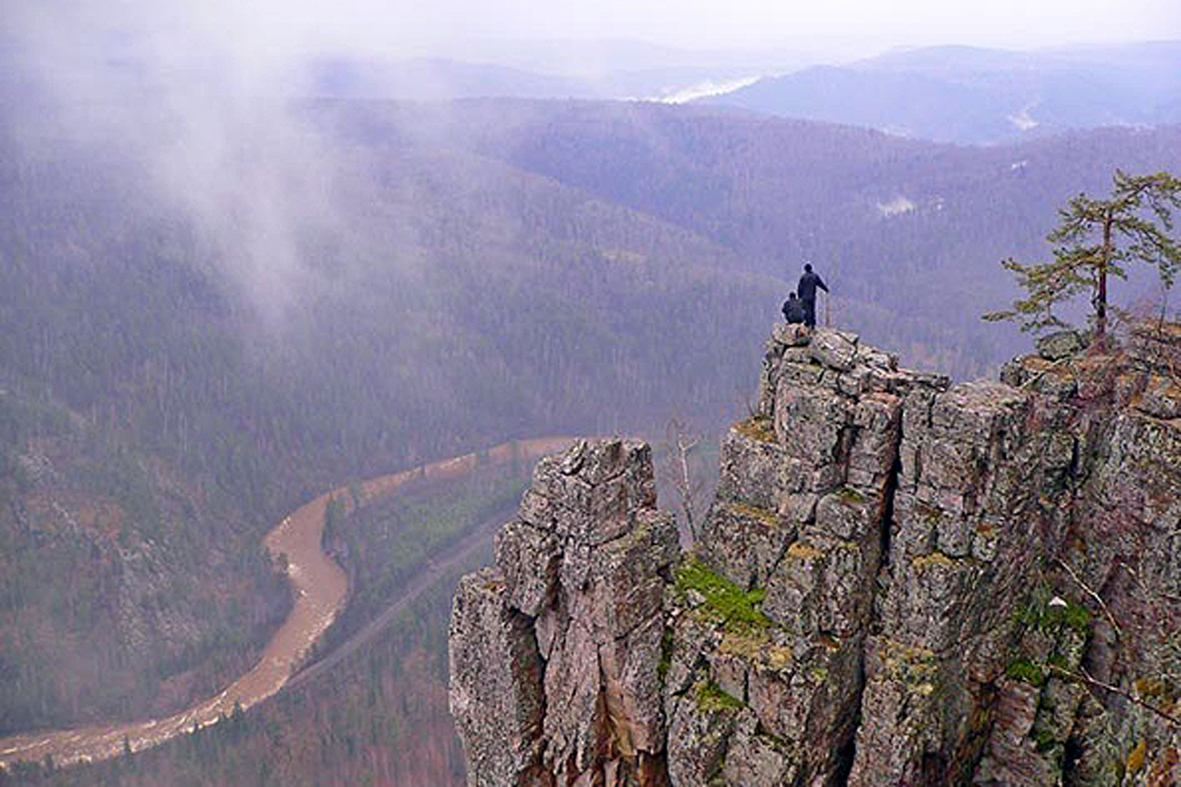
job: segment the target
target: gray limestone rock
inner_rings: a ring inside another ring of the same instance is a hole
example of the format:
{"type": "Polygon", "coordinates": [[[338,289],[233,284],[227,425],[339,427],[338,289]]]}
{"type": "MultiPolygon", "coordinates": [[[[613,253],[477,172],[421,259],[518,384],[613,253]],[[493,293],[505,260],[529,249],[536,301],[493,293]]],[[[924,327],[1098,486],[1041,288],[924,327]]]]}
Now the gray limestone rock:
{"type": "Polygon", "coordinates": [[[1162,420],[1171,420],[1181,418],[1181,379],[1152,375],[1146,381],[1145,388],[1140,399],[1135,405],[1141,412],[1162,420]]]}
{"type": "MultiPolygon", "coordinates": [[[[787,513],[783,514],[738,503],[715,502],[708,512],[702,532],[698,554],[706,563],[744,589],[765,585],[770,572],[798,531],[800,523],[798,510],[793,512],[791,502],[799,496],[784,497],[787,513]]],[[[812,495],[812,508],[816,504],[812,495]]]]}
{"type": "Polygon", "coordinates": [[[1133,326],[1128,350],[1135,367],[1141,371],[1163,376],[1175,376],[1181,367],[1181,323],[1171,322],[1148,321],[1133,326]]]}
{"type": "Polygon", "coordinates": [[[898,356],[867,345],[859,345],[857,349],[857,360],[860,364],[886,371],[895,371],[898,367],[898,356]]]}
{"type": "Polygon", "coordinates": [[[799,488],[785,490],[792,492],[822,492],[843,482],[844,474],[840,465],[841,454],[847,447],[846,440],[851,439],[852,406],[847,398],[822,388],[788,385],[781,379],[780,391],[776,401],[775,422],[775,434],[783,449],[797,467],[805,467],[809,471],[802,475],[799,488]]]}
{"type": "Polygon", "coordinates": [[[535,617],[544,609],[551,605],[557,587],[558,569],[562,557],[559,542],[551,535],[534,527],[523,520],[514,520],[504,526],[496,538],[496,562],[506,583],[508,604],[528,616],[535,617]]]}
{"type": "Polygon", "coordinates": [[[528,619],[507,605],[507,589],[502,575],[490,568],[462,579],[455,594],[449,635],[451,687],[450,706],[460,736],[465,742],[469,765],[468,780],[469,787],[491,787],[532,784],[538,770],[544,705],[542,686],[543,666],[528,619]]]}
{"type": "Polygon", "coordinates": [[[636,441],[614,440],[592,445],[582,440],[561,457],[550,457],[540,460],[534,474],[532,493],[548,500],[549,522],[537,523],[542,529],[550,530],[560,539],[595,546],[622,535],[629,527],[628,514],[639,507],[652,507],[655,503],[655,486],[648,445],[636,441]]]}
{"type": "MultiPolygon", "coordinates": [[[[765,771],[821,783],[840,767],[834,752],[851,742],[860,688],[860,650],[873,606],[873,595],[902,421],[903,398],[874,385],[875,375],[893,375],[893,390],[940,390],[938,382],[917,382],[915,374],[897,371],[895,358],[859,344],[856,335],[816,330],[807,346],[784,349],[775,359],[781,366],[766,377],[778,381],[774,399],[758,421],[738,426],[723,443],[718,498],[695,550],[703,560],[739,587],[765,594],[760,607],[768,620],[765,630],[740,634],[717,631],[697,653],[709,670],[697,672],[750,706],[762,734],[736,733],[722,778],[737,780],[765,771]],[[777,741],[771,749],[758,748],[757,741],[777,741]]],[[[686,625],[703,626],[700,609],[674,623],[674,642],[683,642],[686,625]]],[[[674,655],[671,671],[682,691],[686,682],[684,662],[674,655]]],[[[670,773],[678,772],[670,750],[670,773]]]]}
{"type": "Polygon", "coordinates": [[[668,773],[671,784],[677,787],[713,787],[724,766],[731,736],[737,720],[738,710],[701,701],[698,696],[699,691],[695,690],[672,701],[668,734],[668,773]]]}
{"type": "Polygon", "coordinates": [[[613,787],[634,783],[662,785],[666,736],[660,663],[665,640],[664,597],[671,566],[678,556],[677,531],[672,516],[656,511],[651,451],[639,441],[581,441],[565,453],[540,460],[517,519],[505,525],[497,539],[497,568],[464,578],[456,597],[451,633],[453,713],[467,754],[471,785],[598,784],[613,787]]]}
{"type": "Polygon", "coordinates": [[[628,441],[594,441],[540,462],[519,514],[497,539],[497,571],[485,571],[461,582],[452,623],[453,708],[469,759],[469,784],[748,787],[847,784],[859,787],[887,784],[1059,785],[1165,785],[1177,780],[1181,736],[1157,710],[1176,707],[1181,610],[1181,444],[1176,373],[1181,361],[1181,326],[1134,327],[1126,352],[1079,354],[1069,337],[1004,366],[1001,382],[950,383],[945,376],[900,369],[894,356],[863,344],[852,334],[777,325],[766,348],[755,415],[731,429],[722,442],[719,484],[691,560],[679,557],[673,521],[654,508],[651,462],[645,445],[628,441]],[[1083,666],[1119,691],[1098,691],[1069,676],[1083,666]]]}
{"type": "Polygon", "coordinates": [[[723,783],[730,785],[784,785],[793,783],[798,770],[783,742],[774,736],[763,731],[756,715],[748,709],[744,709],[738,716],[730,741],[722,772],[723,783]]]}
{"type": "Polygon", "coordinates": [[[824,329],[818,329],[813,336],[809,345],[809,350],[812,358],[827,367],[843,372],[852,371],[858,359],[857,335],[824,329]]]}
{"type": "Polygon", "coordinates": [[[821,537],[845,540],[859,540],[866,537],[879,537],[880,512],[874,509],[871,499],[851,488],[846,488],[822,497],[816,507],[815,524],[809,531],[821,537]]]}
{"type": "Polygon", "coordinates": [[[805,491],[811,480],[805,466],[792,458],[785,448],[774,441],[773,433],[764,427],[765,436],[755,436],[750,429],[732,428],[723,440],[719,482],[716,494],[718,500],[768,512],[776,512],[785,496],[805,491]]]}
{"type": "Polygon", "coordinates": [[[772,342],[787,347],[798,347],[807,345],[810,341],[812,336],[812,330],[801,324],[776,323],[772,329],[772,342]]]}
{"type": "Polygon", "coordinates": [[[1057,361],[1069,357],[1082,351],[1086,345],[1083,337],[1079,332],[1072,330],[1062,330],[1038,338],[1035,343],[1039,355],[1046,360],[1057,361]]]}

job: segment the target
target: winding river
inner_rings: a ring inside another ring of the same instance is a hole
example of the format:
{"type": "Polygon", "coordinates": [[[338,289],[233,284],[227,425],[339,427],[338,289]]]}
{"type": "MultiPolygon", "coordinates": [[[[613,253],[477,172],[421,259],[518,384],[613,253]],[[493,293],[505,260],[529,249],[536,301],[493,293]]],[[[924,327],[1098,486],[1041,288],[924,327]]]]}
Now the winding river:
{"type": "MultiPolygon", "coordinates": [[[[287,684],[313,644],[324,633],[347,600],[347,579],[341,568],[320,549],[327,504],[334,497],[351,502],[349,487],[338,487],[319,496],[284,517],[265,537],[265,545],[272,556],[286,555],[288,576],[295,598],[292,611],[265,648],[258,663],[216,695],[166,718],[98,725],[66,730],[27,733],[0,739],[0,769],[19,761],[41,761],[50,755],[57,766],[99,760],[120,755],[127,744],[135,751],[155,746],[179,734],[213,724],[230,715],[238,703],[244,710],[277,693],[287,684]]],[[[360,503],[386,496],[410,481],[421,479],[442,480],[458,479],[482,467],[518,461],[530,461],[568,446],[572,438],[538,438],[500,444],[492,449],[423,465],[400,473],[377,477],[359,484],[360,503]]],[[[409,591],[398,601],[403,604],[427,584],[411,579],[409,591]]]]}

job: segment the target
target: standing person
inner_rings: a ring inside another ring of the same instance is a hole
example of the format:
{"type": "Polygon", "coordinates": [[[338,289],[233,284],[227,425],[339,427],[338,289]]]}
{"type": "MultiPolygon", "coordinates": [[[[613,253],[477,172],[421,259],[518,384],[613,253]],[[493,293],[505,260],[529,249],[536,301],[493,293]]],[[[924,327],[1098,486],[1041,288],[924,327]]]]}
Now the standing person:
{"type": "Polygon", "coordinates": [[[817,287],[828,293],[828,288],[819,276],[812,271],[811,263],[804,265],[804,273],[801,277],[797,288],[799,297],[803,304],[805,313],[804,324],[810,327],[815,327],[815,311],[816,291],[817,287]]]}

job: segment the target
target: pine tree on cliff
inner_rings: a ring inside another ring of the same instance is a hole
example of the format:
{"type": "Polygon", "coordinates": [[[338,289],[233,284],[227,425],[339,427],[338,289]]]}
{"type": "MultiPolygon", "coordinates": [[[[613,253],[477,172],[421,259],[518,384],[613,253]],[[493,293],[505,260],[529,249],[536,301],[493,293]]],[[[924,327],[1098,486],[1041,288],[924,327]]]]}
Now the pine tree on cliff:
{"type": "Polygon", "coordinates": [[[1015,300],[1011,309],[985,314],[984,320],[1018,319],[1027,332],[1067,325],[1053,313],[1053,306],[1090,290],[1093,308],[1094,344],[1101,348],[1105,347],[1108,324],[1108,275],[1126,279],[1125,264],[1138,261],[1156,265],[1164,288],[1170,288],[1181,261],[1181,246],[1171,235],[1173,228],[1172,209],[1181,207],[1181,180],[1166,172],[1133,177],[1117,169],[1113,179],[1114,186],[1109,200],[1093,199],[1082,192],[1059,211],[1061,222],[1046,238],[1055,245],[1051,262],[1025,265],[1011,258],[1002,261],[1002,266],[1013,272],[1019,285],[1027,292],[1027,297],[1015,300]]]}

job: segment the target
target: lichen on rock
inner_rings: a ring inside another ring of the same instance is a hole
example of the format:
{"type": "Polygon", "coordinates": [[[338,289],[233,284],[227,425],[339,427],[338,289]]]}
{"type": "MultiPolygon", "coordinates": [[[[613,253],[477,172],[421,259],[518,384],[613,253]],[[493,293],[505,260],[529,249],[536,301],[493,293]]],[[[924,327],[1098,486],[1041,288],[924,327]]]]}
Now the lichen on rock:
{"type": "Polygon", "coordinates": [[[539,785],[585,783],[610,785],[663,783],[665,730],[660,663],[664,628],[663,597],[678,546],[673,518],[656,510],[653,473],[649,448],[636,440],[579,441],[565,453],[540,460],[517,518],[504,527],[497,541],[497,566],[464,579],[456,595],[451,626],[452,711],[468,758],[468,782],[472,785],[539,785]]]}
{"type": "Polygon", "coordinates": [[[587,442],[540,463],[518,516],[497,539],[497,565],[461,582],[452,623],[452,702],[474,785],[839,785],[1167,785],[1181,778],[1178,702],[1181,695],[1181,400],[1175,371],[1181,366],[1181,327],[1135,328],[1126,350],[1094,355],[1066,335],[1005,366],[1000,380],[952,384],[943,376],[900,369],[895,355],[864,345],[855,334],[779,325],[767,345],[754,414],[723,437],[716,495],[690,554],[680,554],[671,517],[656,511],[648,449],[630,440],[587,442]]]}

